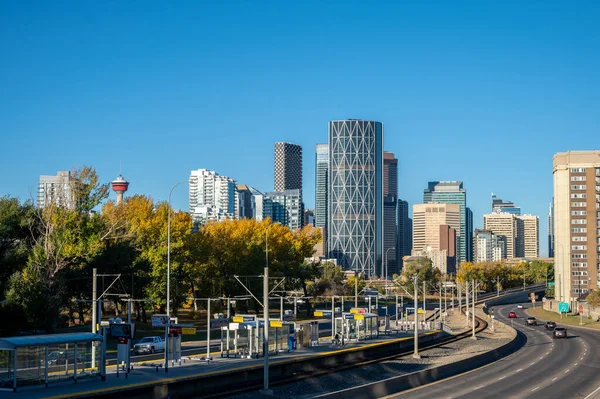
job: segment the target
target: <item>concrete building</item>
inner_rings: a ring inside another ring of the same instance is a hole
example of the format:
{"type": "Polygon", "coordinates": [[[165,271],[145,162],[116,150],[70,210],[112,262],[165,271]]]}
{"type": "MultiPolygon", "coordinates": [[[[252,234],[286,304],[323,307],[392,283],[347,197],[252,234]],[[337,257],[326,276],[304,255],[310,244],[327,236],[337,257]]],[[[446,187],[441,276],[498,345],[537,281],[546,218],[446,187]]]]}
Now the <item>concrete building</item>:
{"type": "MultiPolygon", "coordinates": [[[[457,255],[459,264],[465,261],[470,257],[469,248],[471,244],[467,244],[468,239],[472,236],[472,232],[468,231],[468,219],[466,191],[463,187],[463,182],[459,181],[435,181],[428,183],[428,188],[424,190],[423,202],[426,204],[458,204],[460,207],[460,227],[457,231],[459,242],[459,247],[457,255]]],[[[412,230],[414,234],[415,229],[412,230]]]]}
{"type": "Polygon", "coordinates": [[[460,227],[460,204],[415,204],[413,207],[413,242],[412,255],[421,255],[426,256],[431,259],[435,267],[439,268],[443,273],[454,273],[456,270],[456,266],[458,242],[457,232],[460,227]]]}
{"type": "Polygon", "coordinates": [[[397,237],[398,233],[397,228],[398,185],[398,172],[397,174],[398,161],[392,152],[384,152],[383,165],[383,180],[384,188],[383,193],[384,197],[383,202],[383,251],[384,257],[383,261],[387,263],[383,267],[387,269],[387,273],[383,273],[384,276],[391,277],[395,273],[399,273],[397,250],[397,237]]]}
{"type": "Polygon", "coordinates": [[[191,170],[189,181],[189,211],[195,223],[200,225],[210,221],[220,221],[229,218],[237,218],[239,210],[238,197],[235,181],[227,176],[222,176],[215,172],[205,169],[191,170]]]}
{"type": "Polygon", "coordinates": [[[412,249],[412,220],[409,216],[409,206],[407,202],[399,199],[397,203],[397,254],[398,260],[400,261],[399,266],[399,270],[402,270],[404,256],[410,256],[412,249]]]}
{"type": "Polygon", "coordinates": [[[572,310],[574,302],[579,296],[599,287],[598,280],[598,272],[600,265],[600,150],[593,151],[572,151],[555,154],[553,160],[554,194],[554,211],[555,277],[555,296],[558,300],[571,303],[572,310]]]}
{"type": "Polygon", "coordinates": [[[552,200],[549,207],[548,222],[548,257],[553,258],[555,253],[554,248],[554,199],[552,199],[552,200]]]}
{"type": "Polygon", "coordinates": [[[517,225],[517,257],[534,258],[539,258],[539,217],[531,215],[516,215],[517,225]]]}
{"type": "Polygon", "coordinates": [[[466,260],[470,262],[473,260],[473,213],[468,206],[466,209],[466,236],[467,234],[466,243],[466,248],[467,252],[466,256],[466,260]]]}
{"type": "MultiPolygon", "coordinates": [[[[315,227],[323,228],[326,233],[327,227],[327,217],[328,204],[327,200],[328,196],[329,160],[329,148],[328,144],[316,144],[316,163],[315,167],[316,173],[315,180],[316,184],[315,191],[315,227]]],[[[327,242],[326,237],[324,237],[324,241],[327,242]]]]}
{"type": "Polygon", "coordinates": [[[506,258],[506,237],[494,234],[492,231],[476,229],[474,235],[474,256],[473,260],[477,262],[500,261],[506,258]]]}
{"type": "Polygon", "coordinates": [[[270,217],[273,222],[277,222],[287,226],[292,230],[302,228],[304,219],[304,212],[301,191],[296,189],[297,190],[285,190],[281,192],[269,192],[264,194],[263,209],[263,217],[270,217]]]}
{"type": "Polygon", "coordinates": [[[517,223],[515,215],[513,214],[502,212],[493,213],[484,215],[484,230],[492,232],[496,235],[505,237],[506,247],[506,259],[511,259],[516,257],[516,247],[517,223]]]}
{"type": "Polygon", "coordinates": [[[335,258],[343,269],[364,273],[367,278],[375,276],[380,269],[383,249],[383,124],[379,122],[350,119],[329,122],[328,136],[329,152],[328,204],[327,243],[329,258],[335,258]]]}
{"type": "Polygon", "coordinates": [[[41,175],[38,183],[37,202],[37,208],[43,208],[50,204],[54,204],[58,206],[64,206],[69,207],[73,207],[70,183],[71,185],[71,175],[69,171],[58,171],[57,175],[41,175]]]}
{"type": "Polygon", "coordinates": [[[304,212],[304,217],[303,226],[305,226],[309,225],[314,227],[315,225],[315,219],[314,210],[310,209],[305,209],[304,212]]]}

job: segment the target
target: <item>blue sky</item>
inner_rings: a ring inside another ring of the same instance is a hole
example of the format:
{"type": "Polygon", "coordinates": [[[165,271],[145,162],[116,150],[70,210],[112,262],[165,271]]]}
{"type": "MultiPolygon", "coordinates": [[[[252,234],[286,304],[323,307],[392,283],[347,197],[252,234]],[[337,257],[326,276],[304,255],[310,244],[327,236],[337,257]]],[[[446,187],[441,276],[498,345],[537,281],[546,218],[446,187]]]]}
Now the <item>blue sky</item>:
{"type": "MultiPolygon", "coordinates": [[[[314,207],[314,145],[327,140],[327,121],[334,119],[357,118],[383,121],[385,128],[385,148],[399,157],[399,195],[411,203],[420,202],[428,180],[464,180],[477,228],[490,206],[490,192],[519,204],[524,212],[540,215],[541,254],[546,255],[547,213],[552,194],[552,155],[558,151],[600,148],[600,24],[600,3],[593,1],[566,2],[548,1],[371,2],[357,1],[250,2],[60,1],[20,1],[0,3],[0,170],[2,174],[0,193],[27,198],[34,192],[39,176],[85,164],[94,165],[106,181],[117,176],[121,160],[125,177],[131,181],[129,194],[144,193],[165,200],[172,184],[186,179],[191,169],[208,168],[265,191],[273,189],[273,143],[280,140],[303,144],[306,205],[314,207]]],[[[187,208],[187,191],[182,186],[173,193],[174,206],[187,208]]]]}

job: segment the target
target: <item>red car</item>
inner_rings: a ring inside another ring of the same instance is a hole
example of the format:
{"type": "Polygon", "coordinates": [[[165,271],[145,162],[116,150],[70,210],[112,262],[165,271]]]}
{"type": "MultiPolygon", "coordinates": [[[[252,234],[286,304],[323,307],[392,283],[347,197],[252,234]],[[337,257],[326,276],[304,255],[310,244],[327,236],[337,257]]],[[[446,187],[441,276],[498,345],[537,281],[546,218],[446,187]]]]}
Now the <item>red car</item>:
{"type": "Polygon", "coordinates": [[[509,318],[517,318],[517,316],[515,312],[510,312],[508,315],[509,318]]]}

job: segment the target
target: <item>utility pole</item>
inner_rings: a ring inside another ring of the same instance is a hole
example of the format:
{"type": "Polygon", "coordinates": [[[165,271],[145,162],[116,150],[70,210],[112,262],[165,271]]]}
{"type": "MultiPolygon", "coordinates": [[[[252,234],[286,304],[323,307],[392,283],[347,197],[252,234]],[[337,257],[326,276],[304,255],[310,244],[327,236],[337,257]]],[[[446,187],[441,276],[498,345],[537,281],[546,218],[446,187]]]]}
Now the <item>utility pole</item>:
{"type": "Polygon", "coordinates": [[[265,394],[269,394],[269,342],[268,338],[269,326],[269,288],[268,284],[269,280],[268,253],[268,233],[271,226],[270,224],[265,231],[265,262],[263,286],[263,299],[264,303],[263,307],[264,329],[263,337],[264,359],[264,374],[263,389],[265,394]]]}
{"type": "Polygon", "coordinates": [[[423,285],[423,311],[424,309],[423,318],[423,329],[425,329],[426,317],[426,283],[424,280],[423,285]]]}
{"type": "Polygon", "coordinates": [[[358,273],[356,270],[355,275],[355,308],[358,308],[358,273]]]}
{"type": "MultiPolygon", "coordinates": [[[[92,306],[92,333],[96,333],[97,329],[96,328],[98,323],[97,320],[97,268],[93,268],[93,279],[92,306]]],[[[92,351],[92,354],[95,355],[95,351],[92,351]]],[[[93,359],[92,361],[92,365],[94,363],[93,359]]]]}
{"type": "Polygon", "coordinates": [[[414,349],[413,358],[417,359],[421,358],[418,351],[418,322],[417,318],[418,312],[418,286],[417,275],[413,276],[414,288],[414,349]]]}
{"type": "Polygon", "coordinates": [[[465,328],[468,328],[469,326],[469,294],[470,296],[469,289],[469,283],[467,280],[465,283],[465,299],[466,309],[465,316],[466,314],[465,324],[465,328]]]}
{"type": "Polygon", "coordinates": [[[475,280],[472,280],[473,302],[472,300],[472,339],[477,340],[477,338],[475,334],[475,293],[476,291],[475,280]]]}
{"type": "Polygon", "coordinates": [[[398,314],[398,295],[395,296],[396,313],[395,311],[396,315],[396,329],[398,329],[398,321],[399,323],[398,314]]]}
{"type": "Polygon", "coordinates": [[[440,284],[439,301],[439,309],[438,318],[440,323],[440,327],[441,327],[442,319],[442,283],[440,280],[439,286],[440,284]]]}

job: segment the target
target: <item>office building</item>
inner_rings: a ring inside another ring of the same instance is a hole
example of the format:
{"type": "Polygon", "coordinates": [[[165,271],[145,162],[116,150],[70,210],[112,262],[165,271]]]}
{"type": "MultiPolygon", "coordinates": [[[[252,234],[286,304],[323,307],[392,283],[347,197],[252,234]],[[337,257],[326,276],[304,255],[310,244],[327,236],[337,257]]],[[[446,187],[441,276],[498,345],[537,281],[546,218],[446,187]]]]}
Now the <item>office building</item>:
{"type": "Polygon", "coordinates": [[[439,268],[443,273],[452,273],[456,271],[456,258],[458,243],[457,231],[460,227],[460,204],[433,204],[417,204],[413,205],[413,247],[411,253],[413,255],[421,255],[429,257],[433,262],[435,267],[439,268]]]}
{"type": "Polygon", "coordinates": [[[300,145],[283,142],[276,142],[274,149],[274,191],[279,192],[296,189],[302,191],[302,148],[300,145]]]}
{"type": "Polygon", "coordinates": [[[539,219],[537,216],[529,215],[515,215],[517,223],[517,238],[516,236],[517,246],[516,257],[533,258],[539,258],[539,219]]]}
{"type": "Polygon", "coordinates": [[[189,211],[193,219],[195,224],[200,225],[210,221],[218,221],[230,218],[237,218],[239,210],[238,195],[235,181],[227,176],[222,176],[215,172],[205,169],[191,170],[189,181],[189,211]]]}
{"type": "Polygon", "coordinates": [[[397,225],[398,181],[398,174],[397,172],[398,162],[393,153],[388,152],[384,152],[383,165],[383,182],[384,188],[383,193],[384,197],[383,202],[383,252],[386,272],[382,275],[388,278],[399,272],[397,252],[397,225]]]}
{"type": "Polygon", "coordinates": [[[554,199],[552,199],[552,200],[549,207],[548,222],[548,256],[549,258],[553,258],[555,253],[554,248],[554,199]]]}
{"type": "Polygon", "coordinates": [[[302,228],[304,219],[304,211],[302,201],[301,191],[297,189],[293,190],[286,190],[279,192],[269,192],[264,194],[263,209],[263,217],[269,217],[273,222],[282,224],[288,226],[291,230],[302,228]]]}
{"type": "Polygon", "coordinates": [[[571,303],[571,311],[577,297],[599,287],[598,282],[598,271],[600,267],[600,181],[600,150],[592,151],[572,151],[555,154],[553,160],[554,194],[554,259],[556,280],[555,284],[555,296],[557,300],[571,303]]]}
{"type": "Polygon", "coordinates": [[[513,214],[502,212],[493,213],[484,215],[484,230],[492,232],[495,236],[501,236],[505,237],[506,247],[506,259],[511,259],[516,257],[517,245],[516,239],[517,235],[517,221],[515,215],[513,214]]]}
{"type": "Polygon", "coordinates": [[[38,185],[37,200],[37,208],[43,208],[51,204],[58,206],[73,207],[70,183],[71,185],[71,175],[69,171],[58,171],[57,175],[53,176],[49,175],[41,175],[38,185]]]}
{"type": "Polygon", "coordinates": [[[327,237],[329,258],[335,258],[343,269],[364,273],[366,277],[374,277],[380,270],[383,248],[383,126],[380,122],[352,119],[331,121],[328,128],[329,158],[328,209],[327,237]]]}
{"type": "Polygon", "coordinates": [[[497,212],[502,212],[509,213],[517,215],[521,215],[521,208],[516,206],[513,202],[508,201],[504,201],[496,196],[493,192],[492,194],[492,213],[497,212]]]}
{"type": "Polygon", "coordinates": [[[466,209],[466,233],[467,237],[466,242],[466,260],[470,262],[473,260],[473,213],[468,206],[466,209]]]}
{"type": "Polygon", "coordinates": [[[236,186],[238,199],[238,211],[237,213],[239,218],[254,218],[259,221],[263,221],[263,201],[264,195],[260,191],[253,187],[243,184],[239,184],[236,186]]]}
{"type": "Polygon", "coordinates": [[[315,225],[315,219],[314,210],[310,209],[305,209],[304,212],[304,220],[303,225],[305,226],[309,225],[314,227],[315,225]]]}
{"type": "Polygon", "coordinates": [[[476,229],[474,235],[474,261],[477,262],[500,261],[506,258],[506,237],[494,234],[492,231],[476,229]]]}
{"type": "Polygon", "coordinates": [[[316,144],[315,185],[315,226],[325,228],[327,227],[328,194],[329,162],[329,144],[316,144]]]}
{"type": "Polygon", "coordinates": [[[412,250],[412,220],[409,216],[409,206],[407,202],[399,199],[397,203],[397,255],[399,262],[399,270],[401,270],[403,266],[403,258],[410,255],[412,250]]]}
{"type": "MultiPolygon", "coordinates": [[[[463,182],[459,181],[435,181],[428,183],[428,188],[424,190],[423,202],[426,204],[458,204],[460,207],[460,227],[457,232],[459,243],[457,256],[459,264],[467,260],[469,256],[468,251],[469,246],[467,242],[468,237],[472,236],[472,232],[468,232],[466,197],[466,191],[463,187],[463,182]]],[[[416,231],[413,227],[413,233],[416,231]]]]}

